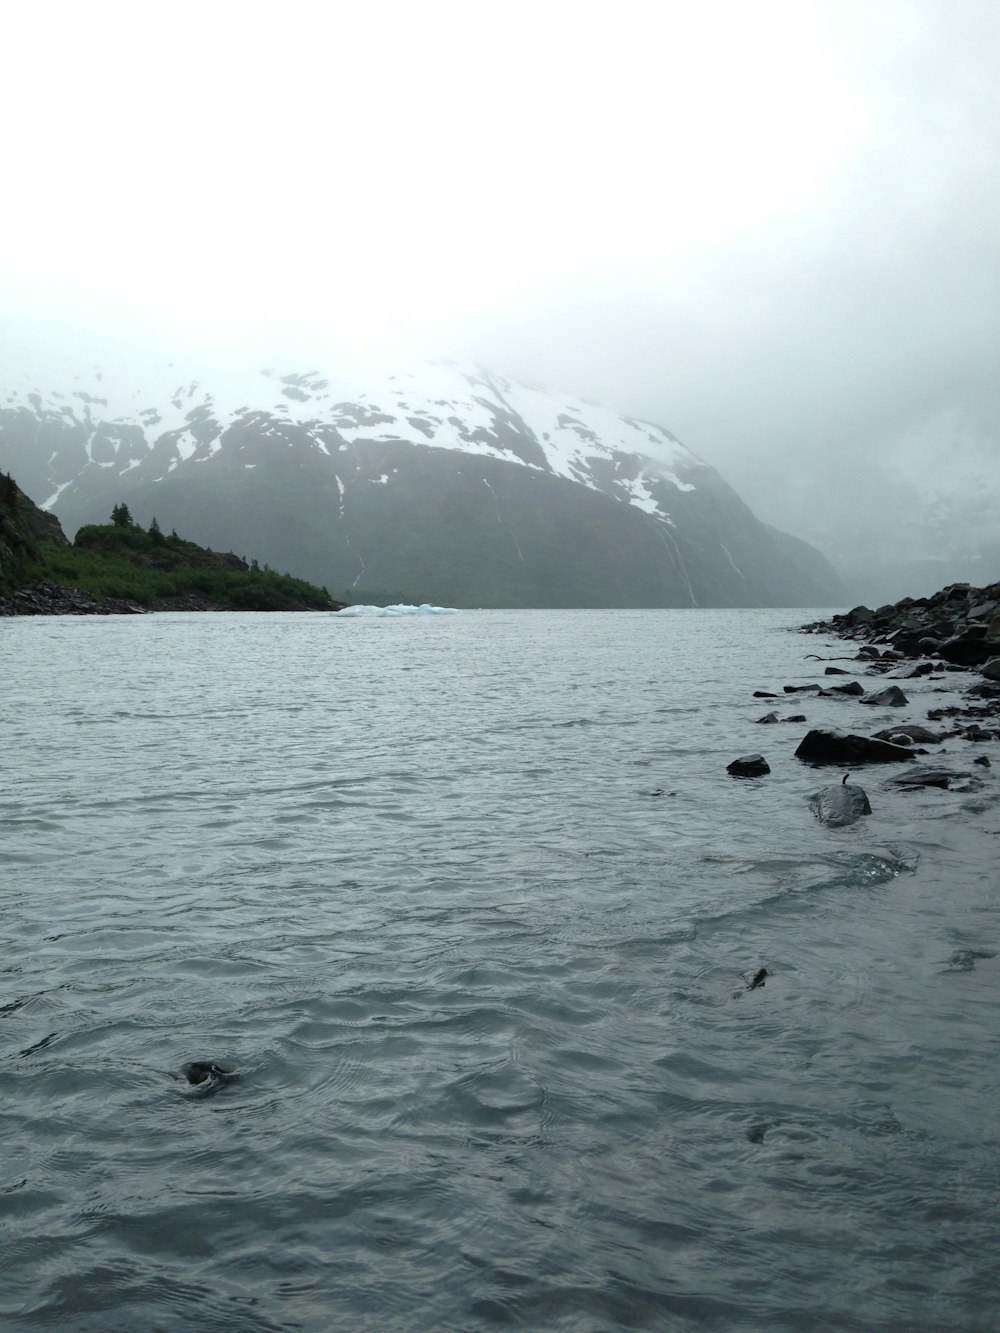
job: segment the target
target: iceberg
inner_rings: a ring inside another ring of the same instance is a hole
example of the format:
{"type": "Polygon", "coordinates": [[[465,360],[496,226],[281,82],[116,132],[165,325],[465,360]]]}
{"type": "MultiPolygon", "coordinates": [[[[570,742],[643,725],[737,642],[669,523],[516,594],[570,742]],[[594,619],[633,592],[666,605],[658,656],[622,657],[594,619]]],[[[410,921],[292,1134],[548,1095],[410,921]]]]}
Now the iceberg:
{"type": "Polygon", "coordinates": [[[430,604],[413,605],[407,604],[397,604],[383,607],[365,604],[347,606],[334,614],[339,618],[392,618],[404,616],[455,615],[459,613],[455,608],[441,607],[430,604]]]}

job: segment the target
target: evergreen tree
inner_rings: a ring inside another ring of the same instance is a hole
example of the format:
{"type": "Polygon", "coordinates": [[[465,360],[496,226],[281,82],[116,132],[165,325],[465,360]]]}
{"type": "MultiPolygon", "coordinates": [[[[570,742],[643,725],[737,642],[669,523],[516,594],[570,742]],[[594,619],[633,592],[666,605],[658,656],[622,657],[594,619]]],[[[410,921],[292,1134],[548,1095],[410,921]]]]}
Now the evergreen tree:
{"type": "Polygon", "coordinates": [[[163,545],[165,540],[155,515],[153,517],[148,530],[148,534],[151,540],[154,545],[163,545]]]}
{"type": "Polygon", "coordinates": [[[132,525],[133,520],[127,505],[123,501],[114,506],[111,515],[111,523],[116,526],[126,527],[132,525]]]}

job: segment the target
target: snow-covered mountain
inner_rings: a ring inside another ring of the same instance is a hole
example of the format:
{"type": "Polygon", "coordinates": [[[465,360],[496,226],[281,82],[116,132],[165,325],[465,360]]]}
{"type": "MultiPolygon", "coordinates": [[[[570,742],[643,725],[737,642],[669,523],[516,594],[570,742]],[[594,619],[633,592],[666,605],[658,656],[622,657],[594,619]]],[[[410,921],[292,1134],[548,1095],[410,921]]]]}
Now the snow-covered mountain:
{"type": "Polygon", "coordinates": [[[463,605],[626,606],[826,605],[840,601],[838,578],[815,550],[758,522],[716,472],[661,427],[474,368],[438,363],[390,374],[346,369],[191,376],[165,365],[128,381],[108,371],[9,377],[0,393],[0,464],[71,532],[84,523],[105,521],[114,503],[125,499],[138,520],[176,528],[195,541],[235,550],[327,585],[334,595],[367,591],[463,605]]]}

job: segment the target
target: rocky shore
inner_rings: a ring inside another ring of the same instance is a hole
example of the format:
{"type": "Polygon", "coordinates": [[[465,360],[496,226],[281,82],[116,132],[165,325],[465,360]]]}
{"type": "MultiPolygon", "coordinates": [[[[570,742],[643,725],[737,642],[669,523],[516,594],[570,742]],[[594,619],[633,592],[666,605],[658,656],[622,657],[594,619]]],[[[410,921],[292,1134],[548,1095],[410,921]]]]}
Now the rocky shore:
{"type": "Polygon", "coordinates": [[[51,615],[92,615],[145,614],[147,609],[130,600],[111,598],[94,598],[77,589],[59,586],[46,582],[36,582],[16,589],[4,597],[0,597],[0,617],[51,615]]]}
{"type": "MultiPolygon", "coordinates": [[[[811,698],[837,699],[851,711],[847,728],[814,727],[801,739],[794,753],[797,759],[810,767],[888,765],[898,766],[887,782],[897,788],[936,787],[962,791],[981,788],[983,770],[991,768],[990,743],[1000,740],[1000,584],[983,586],[952,585],[927,598],[908,599],[873,610],[862,605],[832,619],[801,626],[802,632],[860,642],[853,655],[833,658],[809,654],[817,662],[825,662],[822,683],[783,685],[781,693],[757,689],[755,698],[801,706],[811,698]],[[960,701],[926,709],[928,725],[914,719],[905,681],[919,680],[951,695],[960,694],[960,701]],[[870,734],[863,724],[863,707],[854,712],[854,704],[901,710],[899,723],[870,734]],[[958,740],[961,748],[960,768],[921,760],[945,741],[958,740]],[[855,675],[877,677],[869,684],[838,678],[855,675]],[[839,666],[836,662],[853,662],[855,667],[839,666]]],[[[836,827],[852,823],[872,812],[867,795],[861,787],[848,786],[846,772],[840,785],[822,789],[809,799],[819,821],[836,827]]],[[[732,777],[761,777],[771,771],[764,756],[755,753],[733,761],[727,768],[732,777]]],[[[783,717],[772,710],[756,720],[760,725],[807,722],[803,712],[783,717]]]]}

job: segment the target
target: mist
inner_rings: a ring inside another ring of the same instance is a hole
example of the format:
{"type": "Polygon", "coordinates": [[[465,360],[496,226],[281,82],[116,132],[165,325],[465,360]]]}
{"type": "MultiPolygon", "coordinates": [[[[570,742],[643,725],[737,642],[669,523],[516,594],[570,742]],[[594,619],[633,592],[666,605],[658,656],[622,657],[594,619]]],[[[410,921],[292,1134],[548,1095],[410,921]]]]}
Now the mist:
{"type": "Polygon", "coordinates": [[[1000,17],[991,3],[774,3],[733,5],[508,8],[501,18],[480,7],[375,5],[349,17],[320,4],[176,6],[166,18],[120,5],[39,5],[9,21],[12,74],[1,94],[8,123],[24,127],[12,144],[0,237],[0,288],[7,371],[54,375],[72,361],[123,366],[177,356],[186,366],[249,362],[308,369],[304,362],[451,356],[662,423],[725,476],[762,519],[817,543],[842,571],[860,601],[924,593],[954,578],[985,582],[1000,575],[1000,249],[997,245],[1000,17]]]}

